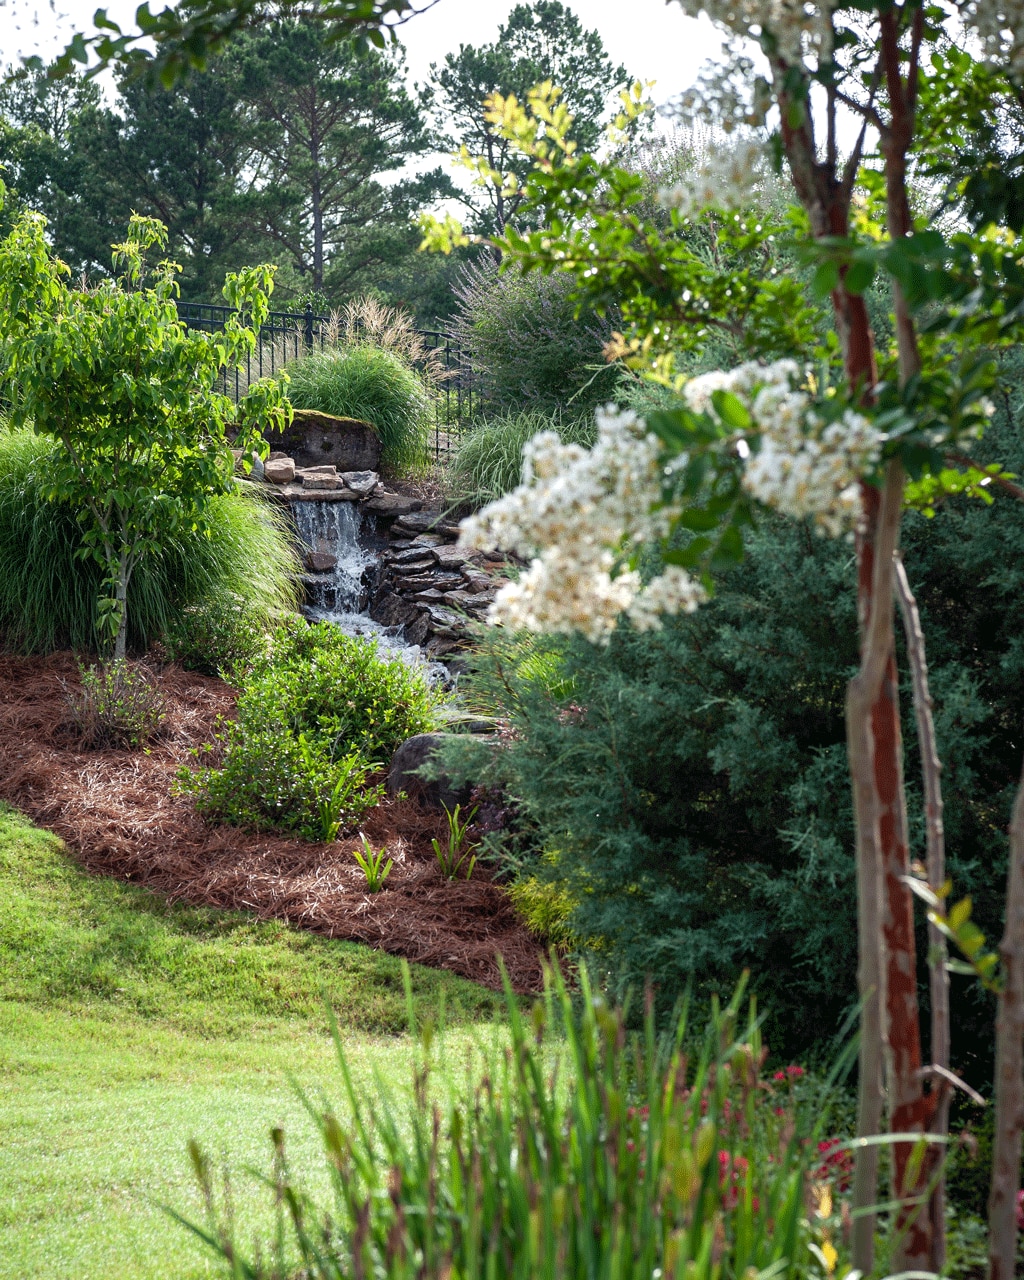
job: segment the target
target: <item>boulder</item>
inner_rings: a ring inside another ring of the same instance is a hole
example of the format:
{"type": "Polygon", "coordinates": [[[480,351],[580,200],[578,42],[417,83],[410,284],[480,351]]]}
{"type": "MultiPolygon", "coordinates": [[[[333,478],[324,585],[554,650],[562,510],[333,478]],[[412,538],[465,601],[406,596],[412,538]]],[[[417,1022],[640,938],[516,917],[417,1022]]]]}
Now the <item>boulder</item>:
{"type": "Polygon", "coordinates": [[[265,479],[270,483],[281,485],[291,483],[295,478],[296,470],[294,460],[289,457],[285,456],[268,460],[264,465],[265,479]]]}
{"type": "Polygon", "coordinates": [[[465,804],[469,797],[469,787],[455,789],[448,778],[443,775],[435,781],[428,781],[418,776],[417,771],[433,757],[448,735],[427,733],[414,736],[401,744],[392,759],[387,778],[387,793],[393,797],[403,790],[412,798],[433,807],[447,806],[452,811],[456,804],[465,804]]]}
{"type": "Polygon", "coordinates": [[[355,471],[342,473],[341,478],[347,487],[361,496],[369,495],[377,486],[379,478],[375,471],[355,471]]]}
{"type": "Polygon", "coordinates": [[[273,436],[273,443],[294,458],[298,467],[311,467],[321,463],[333,464],[340,472],[379,471],[381,452],[381,442],[373,425],[363,420],[335,416],[311,410],[295,409],[292,423],[278,436],[273,436]]]}
{"type": "Polygon", "coordinates": [[[327,572],[334,569],[337,565],[337,558],[334,554],[320,550],[315,550],[306,553],[306,563],[309,569],[315,572],[327,572]]]}

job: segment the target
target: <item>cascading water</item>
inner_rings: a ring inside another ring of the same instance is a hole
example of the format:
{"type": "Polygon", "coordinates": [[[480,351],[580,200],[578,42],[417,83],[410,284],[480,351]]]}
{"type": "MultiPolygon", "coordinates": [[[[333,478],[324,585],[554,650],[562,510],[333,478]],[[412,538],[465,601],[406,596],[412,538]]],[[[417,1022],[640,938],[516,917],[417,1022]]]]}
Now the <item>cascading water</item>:
{"type": "Polygon", "coordinates": [[[296,526],[300,538],[310,552],[335,561],[332,568],[310,574],[307,579],[310,590],[310,608],[319,616],[345,616],[358,613],[363,593],[362,574],[372,559],[358,542],[362,516],[355,502],[300,501],[293,504],[296,526]]]}
{"type": "Polygon", "coordinates": [[[311,554],[311,564],[332,563],[330,568],[308,573],[305,577],[309,602],[305,611],[310,618],[331,622],[347,634],[375,640],[381,655],[396,657],[423,668],[431,679],[446,683],[450,677],[442,664],[428,660],[418,645],[410,645],[400,636],[399,629],[383,627],[363,611],[366,593],[363,583],[364,572],[374,561],[374,556],[359,542],[363,515],[356,503],[342,501],[301,500],[291,503],[299,538],[311,554]]]}

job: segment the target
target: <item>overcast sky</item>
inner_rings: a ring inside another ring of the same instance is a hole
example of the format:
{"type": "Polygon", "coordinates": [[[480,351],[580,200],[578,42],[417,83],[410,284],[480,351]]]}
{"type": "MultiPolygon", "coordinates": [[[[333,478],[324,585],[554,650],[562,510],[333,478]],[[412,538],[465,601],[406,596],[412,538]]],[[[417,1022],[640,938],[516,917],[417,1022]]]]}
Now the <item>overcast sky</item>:
{"type": "MultiPolygon", "coordinates": [[[[702,61],[716,54],[720,43],[709,23],[686,18],[677,3],[661,0],[567,0],[587,28],[597,28],[612,59],[640,79],[657,81],[653,97],[660,103],[678,94],[692,82],[702,61]]],[[[47,58],[57,52],[74,30],[92,31],[92,16],[97,7],[106,7],[112,18],[124,25],[130,23],[136,7],[135,0],[56,0],[52,6],[47,0],[0,0],[3,62],[36,52],[47,58]]],[[[498,27],[513,6],[514,0],[439,0],[435,7],[411,20],[401,28],[401,38],[406,47],[411,79],[423,81],[432,61],[439,61],[461,43],[480,44],[495,40],[498,27]]],[[[154,12],[162,7],[157,0],[150,0],[154,12]]]]}

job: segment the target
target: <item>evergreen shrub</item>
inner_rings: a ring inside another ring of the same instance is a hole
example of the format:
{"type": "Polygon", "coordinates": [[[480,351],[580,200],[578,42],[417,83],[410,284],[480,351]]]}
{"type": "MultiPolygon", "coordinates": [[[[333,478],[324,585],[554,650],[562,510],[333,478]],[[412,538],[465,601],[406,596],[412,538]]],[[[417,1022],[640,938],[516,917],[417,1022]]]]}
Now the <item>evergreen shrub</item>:
{"type": "MultiPolygon", "coordinates": [[[[466,693],[478,710],[507,715],[511,729],[486,767],[490,781],[502,773],[520,815],[515,871],[560,885],[575,904],[568,926],[595,944],[592,959],[613,984],[640,986],[650,977],[665,1008],[691,983],[700,994],[726,990],[746,967],[768,1015],[766,1038],[774,1051],[804,1054],[835,1030],[856,999],[856,907],[852,817],[844,731],[844,686],[856,663],[852,549],[793,523],[767,518],[752,535],[747,560],[721,577],[714,600],[694,614],[643,635],[621,625],[605,648],[577,639],[510,637],[495,631],[484,637],[466,693]]],[[[932,521],[911,513],[905,521],[905,559],[925,625],[943,776],[947,857],[956,892],[973,894],[976,919],[991,939],[999,936],[1007,854],[1006,827],[1021,766],[1020,724],[1024,721],[1024,505],[999,495],[992,509],[964,499],[949,500],[932,521]]],[[[992,1006],[969,979],[953,976],[953,1065],[984,1085],[988,1066],[977,1056],[991,1040],[992,1006]]],[[[912,716],[907,716],[906,771],[914,855],[924,857],[918,758],[912,716]]],[[[483,777],[465,754],[490,749],[465,736],[450,767],[483,777]]],[[[1005,432],[993,444],[1017,471],[1013,438],[1005,432]]],[[[919,919],[922,996],[927,942],[919,919]]],[[[909,703],[909,680],[901,651],[902,697],[909,703]]]]}
{"type": "Polygon", "coordinates": [[[315,410],[337,416],[357,418],[371,423],[381,439],[383,463],[395,471],[415,470],[425,462],[427,441],[432,418],[431,394],[425,380],[395,352],[365,341],[313,352],[287,364],[285,371],[288,375],[287,396],[296,409],[315,410]]]}
{"type": "MultiPolygon", "coordinates": [[[[30,652],[46,652],[61,648],[95,650],[100,646],[95,617],[102,570],[96,561],[82,556],[81,529],[72,506],[47,499],[47,467],[58,443],[25,430],[0,431],[0,636],[7,647],[30,652]]],[[[128,588],[129,645],[138,652],[177,627],[190,609],[234,611],[240,606],[262,619],[297,602],[298,563],[286,518],[251,485],[240,482],[233,491],[211,500],[209,536],[186,527],[166,539],[159,551],[142,558],[128,588]]]]}

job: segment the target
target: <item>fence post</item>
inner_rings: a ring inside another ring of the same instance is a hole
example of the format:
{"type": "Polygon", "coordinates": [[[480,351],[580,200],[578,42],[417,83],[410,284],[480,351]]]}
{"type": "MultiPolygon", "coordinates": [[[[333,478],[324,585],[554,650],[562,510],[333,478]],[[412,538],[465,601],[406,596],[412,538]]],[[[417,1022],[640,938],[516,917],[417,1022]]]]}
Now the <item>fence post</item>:
{"type": "Polygon", "coordinates": [[[304,339],[307,352],[311,352],[314,344],[314,314],[311,302],[307,302],[304,311],[304,339]]]}

